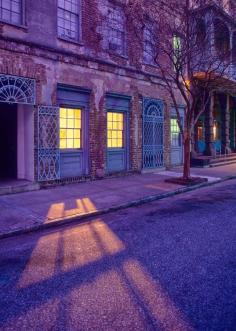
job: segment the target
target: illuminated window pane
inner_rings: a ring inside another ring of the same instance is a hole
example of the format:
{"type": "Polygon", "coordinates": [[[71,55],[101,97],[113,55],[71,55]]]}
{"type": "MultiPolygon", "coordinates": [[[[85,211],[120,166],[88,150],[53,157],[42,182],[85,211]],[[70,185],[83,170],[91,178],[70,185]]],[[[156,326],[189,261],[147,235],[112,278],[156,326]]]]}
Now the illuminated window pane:
{"type": "Polygon", "coordinates": [[[74,109],[60,108],[60,148],[62,149],[66,149],[81,148],[81,110],[79,109],[74,109]]]}
{"type": "Polygon", "coordinates": [[[123,114],[117,114],[118,116],[117,115],[117,120],[118,122],[122,122],[123,120],[123,114]]]}
{"type": "Polygon", "coordinates": [[[67,120],[67,127],[70,128],[74,128],[75,124],[74,126],[74,119],[70,118],[67,120]]]}
{"type": "Polygon", "coordinates": [[[72,148],[70,149],[74,148],[74,140],[72,139],[67,139],[67,148],[72,148]]]}
{"type": "Polygon", "coordinates": [[[73,109],[68,109],[67,112],[67,118],[75,118],[75,110],[73,109]]]}
{"type": "Polygon", "coordinates": [[[81,117],[81,111],[82,110],[79,109],[75,110],[74,114],[76,115],[74,116],[76,120],[77,119],[80,119],[81,117]]]}
{"type": "Polygon", "coordinates": [[[118,129],[122,131],[123,131],[123,122],[119,122],[118,125],[118,129]]]}
{"type": "Polygon", "coordinates": [[[110,139],[108,139],[108,148],[111,148],[112,146],[112,140],[110,139]]]}
{"type": "Polygon", "coordinates": [[[113,123],[113,129],[116,130],[118,129],[118,122],[116,121],[114,122],[113,123]]]}
{"type": "Polygon", "coordinates": [[[81,119],[75,119],[74,124],[75,128],[76,128],[80,129],[81,127],[81,119]]]}
{"type": "Polygon", "coordinates": [[[115,139],[117,138],[117,131],[114,131],[113,129],[112,134],[112,138],[115,139]]]}
{"type": "Polygon", "coordinates": [[[112,112],[108,112],[107,115],[107,147],[110,148],[123,148],[124,146],[123,136],[124,120],[124,116],[122,113],[112,112]]]}
{"type": "Polygon", "coordinates": [[[75,139],[74,142],[74,148],[80,148],[80,139],[75,139]]]}
{"type": "Polygon", "coordinates": [[[60,147],[61,149],[65,149],[67,145],[66,143],[66,139],[60,139],[60,147]]]}
{"type": "Polygon", "coordinates": [[[73,135],[73,129],[67,129],[67,138],[73,139],[71,138],[75,137],[73,135]]]}
{"type": "Polygon", "coordinates": [[[80,130],[76,129],[75,131],[74,129],[74,138],[79,139],[80,139],[80,130]]]}
{"type": "Polygon", "coordinates": [[[122,147],[122,139],[118,139],[117,142],[117,147],[122,147]]]}
{"type": "Polygon", "coordinates": [[[67,110],[65,108],[61,108],[60,111],[60,117],[62,118],[66,118],[67,116],[67,110]]]}
{"type": "Polygon", "coordinates": [[[113,117],[113,113],[109,112],[107,114],[107,120],[111,122],[112,122],[113,117]]]}
{"type": "Polygon", "coordinates": [[[61,129],[60,132],[60,138],[62,139],[66,139],[66,129],[61,129]]]}
{"type": "Polygon", "coordinates": [[[122,139],[122,131],[118,131],[117,133],[117,137],[120,139],[122,139]]]}
{"type": "Polygon", "coordinates": [[[66,118],[60,118],[60,127],[62,128],[66,128],[67,126],[67,122],[66,118]]]}

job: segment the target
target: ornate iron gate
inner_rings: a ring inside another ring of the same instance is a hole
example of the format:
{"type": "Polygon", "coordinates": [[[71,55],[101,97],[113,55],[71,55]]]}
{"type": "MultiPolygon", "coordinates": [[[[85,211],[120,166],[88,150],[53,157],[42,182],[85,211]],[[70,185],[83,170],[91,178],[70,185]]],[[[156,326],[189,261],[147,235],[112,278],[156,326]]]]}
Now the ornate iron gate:
{"type": "Polygon", "coordinates": [[[153,99],[147,99],[145,98],[143,102],[143,169],[149,169],[161,167],[164,165],[163,154],[163,145],[164,125],[163,110],[164,106],[162,101],[153,99]]]}
{"type": "Polygon", "coordinates": [[[38,107],[38,181],[48,181],[53,180],[60,179],[60,162],[59,139],[59,107],[44,106],[38,107]]]}

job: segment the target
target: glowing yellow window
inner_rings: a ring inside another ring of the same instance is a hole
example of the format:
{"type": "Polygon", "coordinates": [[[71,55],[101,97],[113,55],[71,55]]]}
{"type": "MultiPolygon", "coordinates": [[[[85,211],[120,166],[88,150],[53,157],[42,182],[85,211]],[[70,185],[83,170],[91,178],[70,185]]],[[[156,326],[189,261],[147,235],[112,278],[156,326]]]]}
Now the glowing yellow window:
{"type": "Polygon", "coordinates": [[[108,112],[107,115],[107,147],[110,148],[123,148],[124,146],[124,114],[122,113],[112,112],[108,112]]]}
{"type": "Polygon", "coordinates": [[[60,108],[60,149],[76,149],[81,148],[81,109],[60,108]]]}

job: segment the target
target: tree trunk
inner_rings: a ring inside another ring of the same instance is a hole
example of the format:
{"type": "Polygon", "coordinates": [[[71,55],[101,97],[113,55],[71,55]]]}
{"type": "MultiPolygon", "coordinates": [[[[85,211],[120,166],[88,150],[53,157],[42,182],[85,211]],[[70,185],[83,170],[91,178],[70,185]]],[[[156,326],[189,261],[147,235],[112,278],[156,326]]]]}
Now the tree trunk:
{"type": "Polygon", "coordinates": [[[186,180],[190,179],[190,147],[191,140],[189,136],[187,136],[184,140],[184,160],[183,175],[183,179],[186,180]]]}

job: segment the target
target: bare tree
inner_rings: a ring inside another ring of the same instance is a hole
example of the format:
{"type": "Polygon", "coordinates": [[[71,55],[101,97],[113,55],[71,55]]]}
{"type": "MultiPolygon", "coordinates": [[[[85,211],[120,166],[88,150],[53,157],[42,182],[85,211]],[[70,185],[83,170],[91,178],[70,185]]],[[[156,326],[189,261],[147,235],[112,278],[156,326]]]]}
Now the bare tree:
{"type": "Polygon", "coordinates": [[[230,35],[224,20],[219,19],[219,15],[214,15],[214,11],[220,11],[220,8],[214,7],[207,7],[206,1],[198,1],[182,0],[158,0],[127,0],[127,11],[129,20],[132,21],[140,47],[142,48],[144,32],[147,27],[151,27],[154,42],[153,47],[149,47],[150,56],[156,66],[170,96],[174,107],[184,146],[184,158],[183,179],[187,181],[191,180],[190,171],[190,165],[191,153],[194,154],[194,147],[191,143],[194,132],[194,127],[198,121],[200,116],[204,113],[209,105],[211,96],[219,84],[221,78],[230,75],[231,61],[231,56],[230,35]],[[185,106],[185,114],[184,121],[182,124],[180,111],[176,92],[180,93],[183,99],[185,106]]]}

